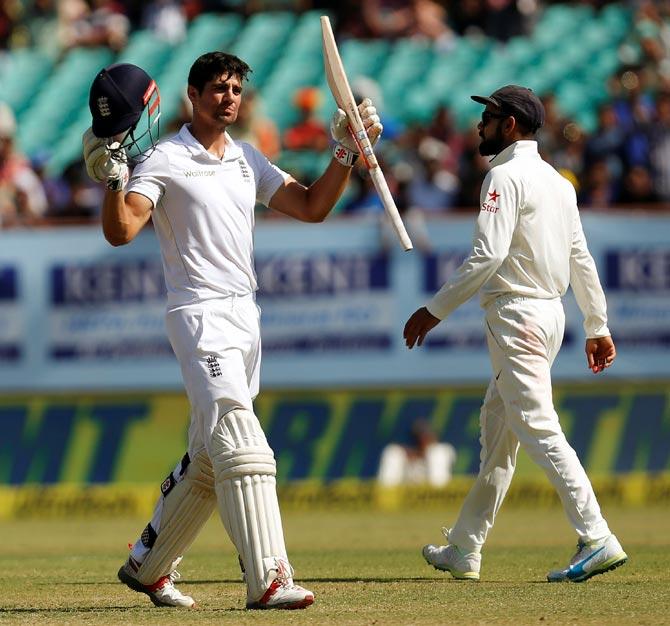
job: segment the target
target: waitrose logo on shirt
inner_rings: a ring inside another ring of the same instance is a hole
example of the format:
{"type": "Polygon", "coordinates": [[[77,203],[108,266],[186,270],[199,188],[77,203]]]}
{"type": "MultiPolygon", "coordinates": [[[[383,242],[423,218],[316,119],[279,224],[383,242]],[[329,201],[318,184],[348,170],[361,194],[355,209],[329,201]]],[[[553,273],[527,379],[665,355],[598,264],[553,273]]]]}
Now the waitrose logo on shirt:
{"type": "Polygon", "coordinates": [[[185,170],[184,173],[185,177],[197,177],[210,176],[214,176],[216,172],[213,170],[185,170]]]}

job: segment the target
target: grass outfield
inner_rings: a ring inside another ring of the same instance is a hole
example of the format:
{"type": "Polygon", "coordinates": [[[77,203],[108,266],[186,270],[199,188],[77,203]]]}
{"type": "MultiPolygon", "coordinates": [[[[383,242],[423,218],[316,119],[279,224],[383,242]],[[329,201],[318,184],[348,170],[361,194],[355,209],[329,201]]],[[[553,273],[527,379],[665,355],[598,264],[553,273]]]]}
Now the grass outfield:
{"type": "Polygon", "coordinates": [[[607,518],[629,554],[627,565],[582,584],[545,584],[545,571],[568,562],[576,544],[560,509],[503,508],[484,554],[481,583],[459,582],[425,564],[419,550],[424,543],[441,541],[440,527],[454,518],[454,512],[289,512],[284,515],[289,555],[297,571],[296,579],[316,593],[316,604],[301,612],[245,612],[244,593],[233,549],[217,519],[212,519],[196,541],[182,567],[181,591],[192,594],[198,603],[197,610],[155,609],[146,596],[132,592],[116,581],[116,571],[125,557],[125,546],[143,526],[143,520],[99,521],[13,521],[0,523],[0,623],[23,624],[357,624],[365,625],[422,624],[670,624],[670,544],[667,508],[626,509],[606,508],[607,518]]]}

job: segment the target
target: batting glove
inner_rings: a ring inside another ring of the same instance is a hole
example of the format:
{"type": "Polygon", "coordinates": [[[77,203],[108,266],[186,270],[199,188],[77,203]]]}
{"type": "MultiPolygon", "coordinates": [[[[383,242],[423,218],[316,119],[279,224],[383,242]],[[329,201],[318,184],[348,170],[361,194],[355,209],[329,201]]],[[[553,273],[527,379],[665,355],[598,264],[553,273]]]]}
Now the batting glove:
{"type": "Polygon", "coordinates": [[[113,191],[122,191],[127,183],[129,175],[125,151],[118,151],[120,145],[117,141],[108,145],[105,139],[97,138],[90,127],[84,134],[82,138],[84,158],[88,175],[93,181],[105,183],[107,188],[113,191]],[[111,154],[116,150],[113,158],[111,154]]]}
{"type": "MultiPolygon", "coordinates": [[[[349,129],[346,114],[343,110],[338,108],[331,119],[330,128],[331,135],[336,142],[333,148],[333,155],[342,165],[352,166],[358,157],[359,149],[349,129]]],[[[376,144],[383,130],[377,111],[369,98],[365,98],[358,107],[363,123],[372,146],[376,144]]]]}

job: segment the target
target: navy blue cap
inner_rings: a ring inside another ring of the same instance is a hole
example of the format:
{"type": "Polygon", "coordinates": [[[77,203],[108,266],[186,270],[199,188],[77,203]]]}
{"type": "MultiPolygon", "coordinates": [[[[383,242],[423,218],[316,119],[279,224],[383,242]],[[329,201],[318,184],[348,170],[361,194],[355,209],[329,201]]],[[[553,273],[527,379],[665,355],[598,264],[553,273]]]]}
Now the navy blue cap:
{"type": "Polygon", "coordinates": [[[121,63],[108,66],[99,72],[92,83],[89,96],[89,107],[93,118],[92,131],[98,138],[109,138],[134,128],[139,120],[146,105],[156,89],[156,85],[152,78],[142,69],[135,65],[127,63],[121,63]]]}

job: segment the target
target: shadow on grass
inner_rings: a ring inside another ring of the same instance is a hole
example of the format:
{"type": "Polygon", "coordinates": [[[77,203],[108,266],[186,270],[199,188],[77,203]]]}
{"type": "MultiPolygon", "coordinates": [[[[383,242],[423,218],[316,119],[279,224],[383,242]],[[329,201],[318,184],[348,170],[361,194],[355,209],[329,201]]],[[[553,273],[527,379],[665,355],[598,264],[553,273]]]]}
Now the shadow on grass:
{"type": "MultiPolygon", "coordinates": [[[[152,605],[137,605],[135,606],[118,606],[96,607],[86,607],[68,608],[64,607],[56,608],[30,608],[26,607],[6,608],[0,608],[0,616],[5,615],[19,614],[38,615],[78,614],[83,613],[89,614],[106,613],[110,611],[131,612],[138,610],[156,611],[156,607],[152,605]]],[[[208,609],[197,607],[194,611],[203,612],[219,612],[223,613],[242,612],[248,612],[246,608],[242,607],[236,607],[208,609]]]]}
{"type": "MultiPolygon", "coordinates": [[[[450,582],[454,584],[477,584],[481,585],[494,584],[543,583],[548,582],[539,580],[517,581],[489,580],[479,581],[454,579],[446,574],[442,576],[437,574],[433,576],[378,577],[363,577],[359,576],[341,577],[301,577],[295,580],[300,583],[382,583],[393,584],[405,582],[409,583],[416,582],[450,582]]],[[[243,581],[239,578],[232,579],[203,579],[199,580],[181,579],[179,585],[185,585],[237,584],[244,585],[243,581]]],[[[60,585],[79,586],[96,585],[115,586],[121,584],[118,580],[104,580],[102,581],[63,581],[55,584],[60,585]]],[[[42,586],[54,586],[53,580],[42,584],[42,586]]]]}

